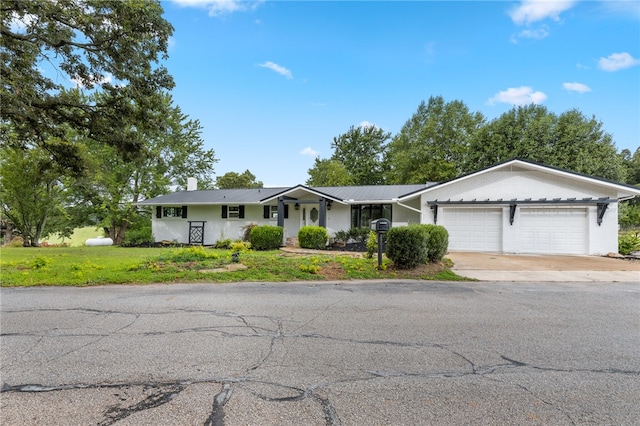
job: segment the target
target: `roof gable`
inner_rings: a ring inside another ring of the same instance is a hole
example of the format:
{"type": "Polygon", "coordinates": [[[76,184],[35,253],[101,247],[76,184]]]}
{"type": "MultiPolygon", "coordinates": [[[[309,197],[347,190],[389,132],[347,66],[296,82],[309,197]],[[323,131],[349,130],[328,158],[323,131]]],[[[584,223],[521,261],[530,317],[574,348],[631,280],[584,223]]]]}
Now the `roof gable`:
{"type": "Polygon", "coordinates": [[[482,177],[482,175],[504,171],[538,172],[547,176],[553,179],[573,181],[575,185],[586,187],[597,187],[602,191],[616,192],[618,198],[626,198],[640,195],[640,188],[570,171],[541,164],[526,160],[518,159],[513,159],[487,168],[479,171],[475,172],[408,194],[400,198],[401,201],[411,199],[427,193],[436,191],[441,193],[443,188],[458,186],[464,182],[482,177]]]}

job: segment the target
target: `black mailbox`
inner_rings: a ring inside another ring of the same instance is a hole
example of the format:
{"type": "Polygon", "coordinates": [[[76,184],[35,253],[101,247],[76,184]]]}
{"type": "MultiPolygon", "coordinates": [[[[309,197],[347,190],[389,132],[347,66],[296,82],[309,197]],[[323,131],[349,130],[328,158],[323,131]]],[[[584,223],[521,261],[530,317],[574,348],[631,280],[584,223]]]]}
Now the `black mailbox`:
{"type": "Polygon", "coordinates": [[[389,231],[391,224],[389,220],[384,218],[380,218],[371,222],[371,229],[377,232],[377,233],[381,233],[389,231]]]}

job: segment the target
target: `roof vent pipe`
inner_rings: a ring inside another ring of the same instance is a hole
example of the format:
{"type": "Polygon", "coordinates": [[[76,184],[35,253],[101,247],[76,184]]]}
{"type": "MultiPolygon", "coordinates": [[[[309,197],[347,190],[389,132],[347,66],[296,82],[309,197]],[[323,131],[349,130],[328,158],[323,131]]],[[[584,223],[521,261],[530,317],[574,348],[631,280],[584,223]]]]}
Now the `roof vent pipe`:
{"type": "Polygon", "coordinates": [[[187,177],[187,191],[196,191],[197,189],[197,179],[193,177],[189,177],[188,179],[187,177]]]}

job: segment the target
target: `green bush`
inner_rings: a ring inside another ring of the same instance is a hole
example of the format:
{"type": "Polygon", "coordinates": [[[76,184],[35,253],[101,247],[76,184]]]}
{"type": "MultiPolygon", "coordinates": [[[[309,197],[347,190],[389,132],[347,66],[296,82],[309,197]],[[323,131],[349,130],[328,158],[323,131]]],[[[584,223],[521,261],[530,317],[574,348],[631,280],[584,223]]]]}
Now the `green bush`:
{"type": "Polygon", "coordinates": [[[237,241],[232,243],[231,243],[229,248],[235,252],[246,252],[250,250],[251,248],[251,243],[246,241],[237,241]]]}
{"type": "Polygon", "coordinates": [[[444,257],[448,250],[449,235],[447,230],[442,226],[430,224],[424,224],[423,226],[429,234],[429,238],[427,246],[427,254],[429,262],[438,262],[444,257]]]}
{"type": "Polygon", "coordinates": [[[640,231],[632,231],[620,234],[618,240],[618,250],[620,254],[627,255],[631,253],[636,251],[640,251],[640,231]]]}
{"type": "Polygon", "coordinates": [[[334,235],[334,241],[337,242],[341,242],[346,244],[350,238],[349,231],[346,231],[342,230],[340,231],[336,231],[334,235]]]}
{"type": "Polygon", "coordinates": [[[298,240],[300,247],[304,248],[313,249],[323,249],[326,247],[329,236],[327,231],[325,228],[318,226],[305,226],[299,229],[298,236],[298,240]]]}
{"type": "Polygon", "coordinates": [[[279,248],[282,244],[284,230],[282,227],[269,225],[261,225],[252,227],[249,234],[249,241],[254,249],[259,250],[274,250],[279,248]]]}
{"type": "Polygon", "coordinates": [[[137,245],[145,243],[153,242],[151,218],[140,215],[136,215],[133,219],[125,234],[124,245],[137,245]]]}
{"type": "Polygon", "coordinates": [[[386,256],[400,269],[408,269],[416,267],[417,265],[426,263],[428,259],[428,250],[429,234],[428,230],[424,225],[416,224],[406,226],[391,228],[386,235],[386,256]]]}
{"type": "Polygon", "coordinates": [[[231,245],[235,242],[232,239],[228,238],[224,239],[221,239],[217,241],[216,242],[213,246],[213,248],[218,249],[231,249],[231,245]]]}
{"type": "Polygon", "coordinates": [[[370,228],[366,227],[367,228],[358,228],[354,227],[349,230],[349,237],[357,242],[362,242],[368,239],[370,228]]]}
{"type": "Polygon", "coordinates": [[[366,257],[370,259],[373,257],[374,253],[376,253],[378,249],[377,233],[370,229],[368,238],[366,244],[366,257]]]}

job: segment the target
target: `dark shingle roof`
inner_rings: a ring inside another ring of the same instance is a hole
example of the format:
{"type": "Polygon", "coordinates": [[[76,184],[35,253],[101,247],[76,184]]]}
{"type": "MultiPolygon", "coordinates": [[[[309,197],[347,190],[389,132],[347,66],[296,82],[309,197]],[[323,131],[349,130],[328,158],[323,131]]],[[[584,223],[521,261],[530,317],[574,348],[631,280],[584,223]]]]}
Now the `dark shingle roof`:
{"type": "Polygon", "coordinates": [[[139,202],[140,205],[193,205],[216,204],[258,204],[263,200],[274,197],[292,188],[305,189],[324,194],[334,199],[354,203],[366,201],[389,201],[404,195],[427,188],[433,183],[414,185],[382,185],[360,186],[326,187],[296,187],[288,188],[284,187],[274,188],[246,189],[230,189],[183,191],[175,192],[139,202]]]}

